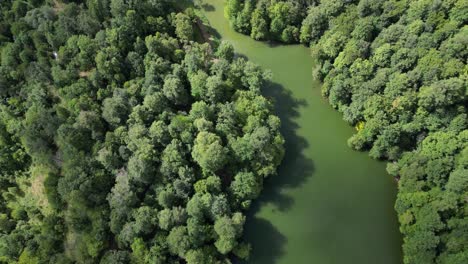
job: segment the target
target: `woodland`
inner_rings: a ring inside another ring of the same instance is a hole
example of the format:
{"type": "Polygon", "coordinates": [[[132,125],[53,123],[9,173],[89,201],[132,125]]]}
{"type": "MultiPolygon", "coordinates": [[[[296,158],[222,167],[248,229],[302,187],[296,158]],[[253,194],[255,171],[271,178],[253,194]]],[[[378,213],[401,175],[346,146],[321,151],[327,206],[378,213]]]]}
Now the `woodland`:
{"type": "Polygon", "coordinates": [[[224,42],[211,46],[197,39],[197,18],[193,9],[184,7],[180,2],[161,0],[103,0],[71,1],[16,0],[0,2],[1,67],[0,71],[0,263],[165,263],[229,263],[232,258],[246,259],[251,247],[242,240],[245,212],[262,189],[263,180],[274,173],[284,154],[279,118],[272,114],[272,103],[260,94],[260,89],[270,75],[243,58],[235,58],[232,45],[224,42]]]}
{"type": "MultiPolygon", "coordinates": [[[[265,180],[276,173],[285,153],[280,119],[273,113],[274,103],[262,95],[261,90],[271,77],[268,71],[236,54],[233,45],[222,41],[205,41],[199,12],[183,1],[155,0],[13,0],[0,2],[0,263],[186,263],[190,264],[231,263],[239,259],[248,259],[251,247],[243,238],[246,213],[261,192],[265,180]]],[[[263,42],[309,45],[317,66],[313,70],[314,78],[322,82],[322,95],[357,131],[347,142],[351,148],[368,152],[371,157],[387,161],[387,171],[399,182],[395,207],[403,236],[404,264],[468,264],[468,48],[468,1],[462,0],[226,0],[225,15],[235,30],[263,42]]]]}

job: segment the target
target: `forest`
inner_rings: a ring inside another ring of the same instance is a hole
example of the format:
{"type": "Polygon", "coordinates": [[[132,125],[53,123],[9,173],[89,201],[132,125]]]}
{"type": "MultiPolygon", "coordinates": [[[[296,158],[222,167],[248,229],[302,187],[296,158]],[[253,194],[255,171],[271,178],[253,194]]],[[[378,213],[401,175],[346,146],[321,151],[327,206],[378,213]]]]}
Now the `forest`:
{"type": "MultiPolygon", "coordinates": [[[[248,259],[252,248],[243,236],[247,212],[261,192],[268,177],[275,175],[285,153],[280,119],[274,114],[274,103],[260,92],[270,81],[272,74],[237,54],[229,42],[204,39],[200,13],[186,1],[160,0],[9,0],[0,3],[0,263],[151,263],[226,264],[248,259]]],[[[322,95],[356,131],[347,144],[353,149],[368,152],[372,158],[387,161],[387,171],[399,183],[395,207],[403,236],[404,264],[466,264],[468,258],[468,0],[226,0],[224,13],[232,28],[257,40],[273,43],[300,44],[310,47],[316,67],[310,71],[322,84],[322,95]]]]}
{"type": "Polygon", "coordinates": [[[345,121],[356,127],[356,133],[347,141],[350,147],[357,150],[366,150],[372,158],[388,161],[387,170],[398,182],[398,194],[395,206],[404,240],[403,247],[405,264],[445,263],[456,264],[468,263],[468,120],[467,116],[468,94],[468,2],[464,0],[435,1],[431,0],[343,0],[226,0],[225,15],[234,29],[257,40],[287,43],[301,43],[311,47],[312,57],[317,60],[317,67],[313,69],[314,76],[323,82],[322,93],[333,107],[342,113],[345,121]]]}
{"type": "Polygon", "coordinates": [[[280,119],[272,113],[273,103],[261,95],[260,88],[269,81],[270,75],[246,59],[234,56],[233,46],[227,42],[205,43],[200,38],[196,12],[180,1],[160,0],[14,0],[0,2],[0,259],[0,263],[122,263],[186,263],[190,264],[229,263],[234,259],[247,259],[251,246],[242,239],[246,211],[261,192],[264,179],[274,174],[284,155],[284,140],[279,131],[280,119]]]}

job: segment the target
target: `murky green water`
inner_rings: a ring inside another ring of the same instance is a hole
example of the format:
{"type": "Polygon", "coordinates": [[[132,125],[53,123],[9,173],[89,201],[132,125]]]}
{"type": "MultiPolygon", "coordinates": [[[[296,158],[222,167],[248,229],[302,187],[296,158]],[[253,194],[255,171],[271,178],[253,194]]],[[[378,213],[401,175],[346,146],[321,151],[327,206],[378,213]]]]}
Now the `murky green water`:
{"type": "Polygon", "coordinates": [[[272,46],[265,43],[255,41],[232,30],[223,15],[223,0],[205,0],[204,11],[212,26],[222,39],[230,41],[239,53],[246,56],[252,61],[273,72],[273,85],[265,89],[264,94],[276,100],[276,114],[282,118],[282,131],[286,141],[286,156],[279,170],[279,174],[268,179],[263,193],[250,212],[246,228],[246,238],[253,246],[253,253],[249,263],[262,264],[278,263],[287,264],[329,264],[353,263],[360,264],[387,264],[401,263],[401,238],[393,206],[396,194],[396,185],[391,177],[385,171],[385,164],[371,159],[364,153],[353,151],[346,146],[346,140],[353,134],[353,129],[343,121],[340,114],[331,108],[321,96],[319,83],[312,79],[311,71],[313,63],[307,48],[299,45],[287,46],[272,46]]]}

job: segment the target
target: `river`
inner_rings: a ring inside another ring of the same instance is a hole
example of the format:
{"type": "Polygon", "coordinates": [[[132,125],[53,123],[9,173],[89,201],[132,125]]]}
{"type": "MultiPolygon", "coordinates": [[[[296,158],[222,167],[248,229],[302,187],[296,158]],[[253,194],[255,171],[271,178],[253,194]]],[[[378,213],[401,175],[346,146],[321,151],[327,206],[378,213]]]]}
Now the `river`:
{"type": "Polygon", "coordinates": [[[245,229],[246,239],[254,246],[249,263],[260,264],[339,264],[343,263],[372,264],[395,264],[402,263],[401,245],[402,241],[395,212],[393,208],[396,197],[396,185],[392,178],[385,172],[385,163],[373,160],[364,153],[353,151],[345,143],[355,130],[343,121],[340,113],[330,107],[320,93],[320,83],[313,80],[311,72],[313,64],[309,49],[301,45],[276,45],[255,41],[248,37],[234,32],[223,15],[223,0],[204,0],[204,12],[209,21],[214,33],[233,44],[237,52],[266,69],[270,69],[273,74],[272,84],[263,90],[264,95],[275,101],[275,111],[282,121],[282,132],[286,140],[286,154],[278,173],[266,181],[264,190],[249,212],[245,229]]]}

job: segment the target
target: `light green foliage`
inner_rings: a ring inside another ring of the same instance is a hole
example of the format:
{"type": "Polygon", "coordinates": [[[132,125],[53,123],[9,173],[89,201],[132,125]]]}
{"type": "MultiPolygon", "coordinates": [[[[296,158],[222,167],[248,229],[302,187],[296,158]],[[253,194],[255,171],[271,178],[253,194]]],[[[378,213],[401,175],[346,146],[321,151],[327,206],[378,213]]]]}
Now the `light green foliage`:
{"type": "Polygon", "coordinates": [[[167,238],[168,242],[169,250],[171,253],[177,255],[181,257],[184,257],[187,251],[190,247],[190,242],[188,238],[187,232],[187,228],[182,226],[180,226],[173,229],[172,229],[167,238]]]}
{"type": "Polygon", "coordinates": [[[226,254],[232,251],[237,244],[236,238],[239,236],[242,231],[242,226],[245,220],[245,217],[238,213],[235,213],[232,218],[225,216],[220,218],[215,222],[214,229],[217,235],[217,239],[215,245],[218,251],[223,254],[226,254]]]}
{"type": "Polygon", "coordinates": [[[267,38],[269,33],[269,22],[268,24],[269,19],[267,9],[267,2],[265,1],[260,1],[258,4],[257,8],[253,11],[252,16],[251,23],[252,27],[251,32],[251,37],[257,40],[263,40],[267,38]]]}
{"type": "Polygon", "coordinates": [[[241,172],[236,175],[234,180],[231,185],[231,191],[238,199],[242,201],[255,199],[259,194],[261,190],[262,182],[262,178],[257,176],[250,172],[241,172]]]}
{"type": "Polygon", "coordinates": [[[234,56],[234,47],[229,42],[223,41],[222,41],[218,48],[216,52],[216,55],[217,57],[225,59],[230,62],[233,60],[234,56]]]}
{"type": "Polygon", "coordinates": [[[187,93],[184,86],[178,78],[174,76],[167,76],[164,82],[163,88],[163,92],[167,99],[168,99],[173,103],[177,105],[182,105],[187,103],[188,97],[187,93]]]}
{"type": "Polygon", "coordinates": [[[240,12],[241,8],[241,3],[244,1],[238,0],[231,0],[226,3],[225,11],[225,15],[226,17],[231,19],[237,16],[237,13],[240,12]]]}
{"type": "Polygon", "coordinates": [[[290,1],[284,2],[280,1],[275,3],[269,7],[269,15],[271,20],[270,29],[271,34],[277,39],[279,39],[285,42],[292,42],[298,40],[298,29],[294,25],[298,23],[299,13],[299,6],[295,3],[290,1]]]}
{"type": "Polygon", "coordinates": [[[301,43],[306,43],[313,42],[317,41],[325,29],[326,29],[327,25],[326,17],[323,12],[319,7],[311,7],[308,11],[306,18],[302,22],[301,30],[300,35],[300,39],[301,43]]]}
{"type": "Polygon", "coordinates": [[[227,161],[227,150],[224,146],[223,148],[221,140],[217,135],[207,132],[201,132],[196,136],[194,147],[192,152],[192,156],[194,160],[198,163],[203,170],[207,172],[215,172],[221,168],[227,161]]]}
{"type": "Polygon", "coordinates": [[[178,13],[175,17],[175,28],[176,26],[175,32],[178,38],[182,40],[188,41],[193,39],[193,26],[190,17],[182,13],[178,13]]]}
{"type": "Polygon", "coordinates": [[[213,252],[210,248],[200,248],[202,249],[189,250],[186,255],[186,259],[188,264],[196,264],[215,263],[222,263],[218,261],[217,261],[215,256],[217,252],[213,252]]]}

